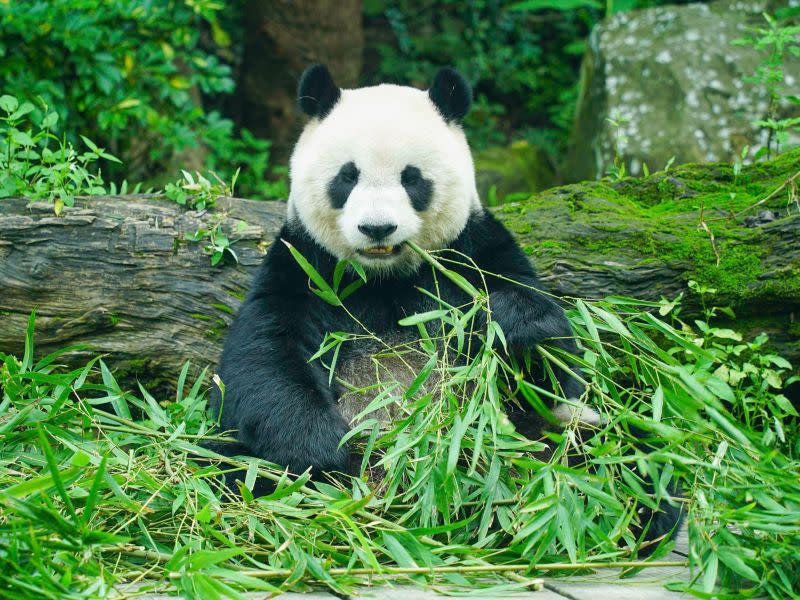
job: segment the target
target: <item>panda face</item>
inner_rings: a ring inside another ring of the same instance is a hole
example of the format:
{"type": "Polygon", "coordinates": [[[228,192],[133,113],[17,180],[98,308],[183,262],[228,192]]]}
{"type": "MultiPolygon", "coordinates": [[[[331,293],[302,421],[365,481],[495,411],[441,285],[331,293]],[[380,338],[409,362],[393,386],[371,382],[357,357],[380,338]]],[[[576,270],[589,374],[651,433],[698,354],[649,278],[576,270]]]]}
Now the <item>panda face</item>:
{"type": "MultiPolygon", "coordinates": [[[[464,135],[456,119],[449,119],[428,93],[413,88],[393,85],[381,85],[374,87],[327,92],[336,98],[330,107],[319,101],[311,107],[314,111],[295,148],[291,161],[291,189],[289,203],[289,218],[299,220],[318,243],[339,259],[355,259],[369,269],[384,271],[408,271],[417,267],[421,260],[404,242],[411,241],[426,249],[442,248],[454,240],[463,230],[472,211],[481,210],[476,191],[472,158],[464,135]]],[[[312,96],[304,93],[301,81],[300,102],[312,96]]],[[[324,95],[312,89],[318,99],[324,95]]]]}

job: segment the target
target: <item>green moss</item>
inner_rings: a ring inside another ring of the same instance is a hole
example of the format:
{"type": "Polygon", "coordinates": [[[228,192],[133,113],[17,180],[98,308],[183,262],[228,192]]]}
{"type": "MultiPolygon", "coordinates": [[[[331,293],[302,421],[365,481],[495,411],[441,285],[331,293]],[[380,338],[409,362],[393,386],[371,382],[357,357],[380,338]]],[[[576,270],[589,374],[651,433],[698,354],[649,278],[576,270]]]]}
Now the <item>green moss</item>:
{"type": "Polygon", "coordinates": [[[768,280],[762,284],[762,294],[774,297],[777,300],[786,304],[796,303],[800,303],[800,273],[796,270],[790,270],[768,280]]]}
{"type": "MultiPolygon", "coordinates": [[[[614,189],[643,207],[653,207],[661,214],[676,213],[699,208],[701,201],[707,209],[739,210],[750,206],[774,190],[789,176],[798,171],[800,163],[800,148],[782,154],[771,161],[745,166],[738,177],[734,177],[732,165],[720,163],[683,165],[667,173],[657,173],[646,178],[636,179],[632,178],[613,183],[614,189]]],[[[786,202],[780,195],[763,206],[780,208],[786,202]]]]}
{"type": "Polygon", "coordinates": [[[569,245],[566,243],[554,240],[545,240],[539,244],[541,248],[563,249],[569,245]]]}
{"type": "Polygon", "coordinates": [[[784,299],[800,302],[800,266],[787,265],[787,272],[765,278],[764,271],[776,267],[767,265],[761,227],[746,228],[743,217],[768,207],[786,211],[786,195],[782,193],[762,204],[758,204],[799,169],[800,150],[794,150],[771,162],[748,166],[735,178],[731,164],[687,165],[642,179],[628,179],[618,182],[602,181],[571,185],[534,195],[528,200],[499,208],[498,214],[506,225],[518,236],[526,253],[533,256],[574,256],[598,269],[624,256],[629,264],[632,256],[641,263],[675,264],[685,280],[694,280],[706,287],[718,289],[718,302],[743,307],[752,305],[754,300],[784,299]],[[705,223],[715,238],[716,254],[710,234],[701,226],[701,209],[705,223]]]}
{"type": "Polygon", "coordinates": [[[532,225],[526,221],[517,220],[509,222],[508,226],[515,234],[526,234],[532,232],[532,225]]]}
{"type": "Polygon", "coordinates": [[[753,286],[756,282],[761,271],[761,261],[757,253],[750,249],[743,249],[739,246],[723,245],[718,248],[720,261],[718,266],[712,249],[704,251],[701,257],[695,256],[693,262],[694,268],[687,273],[688,277],[694,279],[703,286],[715,288],[722,297],[731,302],[742,302],[751,296],[753,286]]]}
{"type": "Polygon", "coordinates": [[[122,389],[137,389],[139,382],[147,381],[147,390],[155,397],[165,394],[170,395],[174,394],[175,379],[173,373],[165,372],[164,368],[149,360],[144,359],[128,358],[115,363],[114,378],[122,389]]]}
{"type": "Polygon", "coordinates": [[[151,371],[152,371],[150,361],[143,359],[135,359],[131,358],[115,364],[114,377],[119,382],[125,382],[134,380],[140,377],[149,381],[153,380],[151,371]]]}
{"type": "Polygon", "coordinates": [[[513,214],[524,215],[527,210],[527,206],[518,202],[513,203],[509,203],[502,206],[498,211],[503,214],[513,214]]]}
{"type": "Polygon", "coordinates": [[[555,240],[544,240],[541,242],[531,243],[522,245],[522,249],[526,254],[534,256],[539,256],[549,253],[562,253],[570,248],[570,246],[567,242],[555,240]]]}
{"type": "MultiPolygon", "coordinates": [[[[128,359],[124,364],[124,370],[127,370],[129,372],[140,372],[146,370],[149,363],[149,361],[142,359],[128,359]]],[[[118,369],[117,372],[123,371],[123,369],[118,369]]]]}
{"type": "MultiPolygon", "coordinates": [[[[615,236],[584,238],[578,238],[576,241],[579,245],[587,250],[601,254],[613,255],[615,251],[632,249],[636,249],[637,253],[643,253],[655,256],[659,253],[658,244],[650,231],[638,231],[624,235],[615,236]]],[[[599,228],[602,231],[614,233],[614,230],[610,230],[599,228]]],[[[615,231],[625,231],[623,229],[615,231]]]]}

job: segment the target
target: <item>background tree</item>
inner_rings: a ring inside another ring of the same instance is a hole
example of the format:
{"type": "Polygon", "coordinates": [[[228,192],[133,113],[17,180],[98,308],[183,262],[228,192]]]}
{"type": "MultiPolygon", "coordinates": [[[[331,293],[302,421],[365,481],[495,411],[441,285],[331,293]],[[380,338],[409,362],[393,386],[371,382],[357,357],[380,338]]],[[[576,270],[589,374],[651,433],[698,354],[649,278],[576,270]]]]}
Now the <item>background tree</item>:
{"type": "Polygon", "coordinates": [[[351,88],[358,83],[361,70],[363,49],[362,0],[251,0],[246,4],[244,21],[245,35],[244,55],[239,85],[242,124],[260,137],[272,140],[275,155],[281,159],[287,159],[293,141],[299,129],[300,121],[297,117],[295,97],[297,82],[304,68],[314,62],[325,62],[334,74],[338,85],[351,88]]]}

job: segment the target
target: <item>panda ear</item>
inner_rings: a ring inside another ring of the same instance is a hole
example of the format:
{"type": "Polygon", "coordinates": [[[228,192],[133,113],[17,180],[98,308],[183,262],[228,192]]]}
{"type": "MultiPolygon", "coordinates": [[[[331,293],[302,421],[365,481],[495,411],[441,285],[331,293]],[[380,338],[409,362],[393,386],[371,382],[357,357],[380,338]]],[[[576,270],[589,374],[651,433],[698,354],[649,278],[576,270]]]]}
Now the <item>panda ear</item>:
{"type": "Polygon", "coordinates": [[[341,90],[336,86],[330,73],[326,66],[321,64],[316,64],[307,68],[302,75],[298,87],[298,104],[302,112],[310,117],[322,119],[330,112],[341,96],[341,90]]]}
{"type": "Polygon", "coordinates": [[[454,121],[459,122],[465,117],[471,107],[472,97],[472,90],[470,85],[458,71],[451,67],[444,67],[438,71],[428,92],[430,98],[447,123],[454,121]]]}

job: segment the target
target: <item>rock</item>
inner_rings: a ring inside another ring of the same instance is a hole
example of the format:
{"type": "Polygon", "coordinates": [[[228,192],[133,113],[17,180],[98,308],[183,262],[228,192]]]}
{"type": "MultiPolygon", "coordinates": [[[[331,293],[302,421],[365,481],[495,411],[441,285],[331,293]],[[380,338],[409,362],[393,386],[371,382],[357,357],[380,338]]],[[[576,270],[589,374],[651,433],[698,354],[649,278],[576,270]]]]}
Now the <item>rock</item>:
{"type": "MultiPolygon", "coordinates": [[[[563,169],[567,182],[603,177],[614,164],[615,147],[619,147],[629,173],[642,174],[644,162],[652,172],[661,169],[674,156],[676,163],[720,161],[735,162],[745,145],[757,149],[766,143],[767,131],[752,124],[765,117],[768,102],[766,94],[757,84],[748,82],[765,56],[750,46],[732,45],[733,41],[748,34],[747,27],[766,26],[761,11],[772,10],[779,4],[758,0],[743,0],[681,6],[666,6],[639,11],[618,13],[592,31],[582,70],[582,87],[568,156],[563,169]],[[620,126],[616,126],[607,119],[614,119],[620,126]]],[[[787,89],[800,82],[800,57],[787,58],[784,68],[787,89]]],[[[789,115],[800,116],[800,108],[788,106],[781,108],[789,115]]],[[[800,0],[789,0],[790,6],[800,6],[800,0]]]]}
{"type": "Polygon", "coordinates": [[[778,216],[776,213],[770,210],[760,211],[757,215],[745,217],[745,226],[749,228],[756,227],[775,221],[778,216]]]}
{"type": "Polygon", "coordinates": [[[476,179],[480,198],[486,205],[495,205],[503,202],[509,194],[528,194],[546,189],[554,184],[555,177],[552,162],[543,150],[523,140],[515,142],[506,147],[492,147],[475,153],[476,179]]]}

